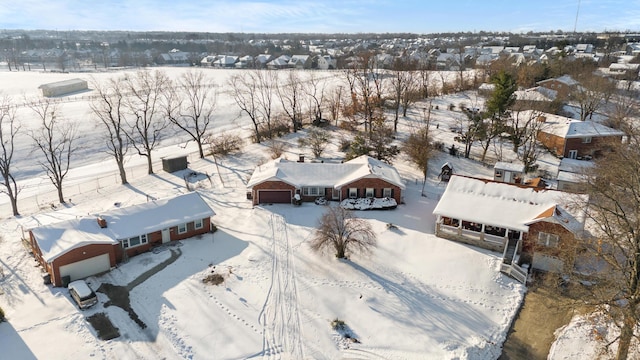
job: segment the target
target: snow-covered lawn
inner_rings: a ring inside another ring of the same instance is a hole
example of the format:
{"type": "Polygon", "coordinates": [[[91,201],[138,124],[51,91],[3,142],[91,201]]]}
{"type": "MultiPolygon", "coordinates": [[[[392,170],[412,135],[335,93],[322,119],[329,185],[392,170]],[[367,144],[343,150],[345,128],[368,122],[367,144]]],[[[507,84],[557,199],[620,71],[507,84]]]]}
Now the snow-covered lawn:
{"type": "MultiPolygon", "coordinates": [[[[524,286],[499,273],[500,255],[437,238],[433,235],[434,219],[431,213],[437,200],[420,196],[421,185],[407,177],[406,203],[394,210],[381,212],[358,212],[359,216],[369,219],[379,239],[379,245],[369,257],[354,257],[349,261],[336,260],[331,254],[318,254],[311,251],[307,242],[325,206],[305,203],[298,207],[283,205],[252,208],[246,199],[244,186],[224,185],[219,178],[236,179],[239,185],[250,164],[240,156],[221,160],[221,176],[213,176],[213,187],[201,189],[201,193],[218,214],[213,218],[219,230],[213,234],[187,240],[164,251],[139,255],[105,275],[89,278],[90,285],[95,291],[104,283],[127,286],[139,275],[167,259],[172,250],[181,254],[174,262],[131,290],[129,304],[147,328],[142,328],[122,309],[114,305],[105,308],[108,297],[98,291],[99,305],[79,312],[64,288],[53,288],[42,283],[40,270],[20,242],[20,225],[48,218],[66,218],[112,207],[116,201],[122,206],[144,201],[148,192],[165,196],[186,191],[185,187],[175,185],[176,174],[161,173],[135,181],[128,187],[115,185],[102,191],[110,196],[77,198],[69,208],[20,219],[9,219],[0,223],[4,236],[0,256],[5,275],[0,284],[0,303],[9,321],[0,325],[0,345],[10,358],[159,358],[232,359],[256,357],[330,359],[371,357],[420,359],[431,358],[494,359],[498,357],[509,326],[523,297],[524,286]],[[100,340],[85,318],[103,311],[120,331],[120,337],[107,341],[100,340]],[[336,318],[344,320],[360,343],[343,340],[329,325],[336,318]],[[203,283],[202,279],[213,272],[223,275],[226,282],[217,286],[203,283]],[[397,228],[387,229],[387,223],[393,223],[397,228]]],[[[213,173],[215,165],[206,159],[190,164],[191,169],[213,173]]]]}
{"type": "MultiPolygon", "coordinates": [[[[503,341],[525,293],[525,286],[499,273],[500,255],[435,237],[433,210],[445,186],[436,182],[440,166],[448,160],[459,174],[492,177],[492,170],[472,161],[443,154],[431,160],[428,185],[423,190],[420,173],[401,156],[395,163],[406,184],[405,203],[390,211],[357,211],[358,216],[369,220],[378,236],[378,245],[371,255],[344,261],[312,252],[306,244],[325,206],[305,203],[298,207],[282,205],[252,208],[244,187],[254,167],[267,159],[266,145],[250,144],[242,154],[221,159],[217,168],[211,159],[199,160],[190,157],[190,170],[212,175],[213,184],[198,183],[198,189],[217,214],[212,220],[218,227],[217,233],[183,241],[160,252],[138,255],[105,275],[87,279],[95,291],[103,284],[123,286],[134,284],[137,278],[177,254],[176,260],[130,290],[130,306],[145,327],[139,326],[124,309],[111,304],[105,292],[97,292],[100,304],[83,312],[76,309],[66,289],[43,285],[40,269],[21,243],[22,229],[99,212],[116,206],[126,206],[186,192],[182,174],[159,173],[147,176],[144,159],[131,154],[127,165],[134,174],[128,187],[116,185],[116,167],[101,149],[88,114],[86,99],[78,98],[89,93],[66,99],[60,105],[65,118],[80,123],[81,143],[88,149],[74,160],[67,184],[71,199],[68,205],[42,209],[52,201],[50,184],[42,177],[24,136],[15,157],[21,187],[22,218],[6,218],[0,222],[0,304],[9,321],[0,324],[0,358],[180,359],[299,358],[317,359],[364,358],[409,359],[496,359],[500,354],[503,341]],[[102,342],[85,318],[104,312],[121,333],[118,338],[102,342]],[[329,326],[334,319],[343,320],[359,343],[344,339],[329,326]],[[213,272],[225,276],[225,283],[215,286],[201,281],[213,272]]],[[[480,107],[482,99],[465,93],[434,99],[431,114],[433,136],[449,147],[457,135],[448,128],[458,125],[461,113],[448,111],[449,104],[480,107]]],[[[17,99],[36,95],[41,84],[85,75],[29,72],[0,72],[1,90],[17,99]]],[[[221,93],[216,129],[247,131],[248,122],[240,117],[228,95],[221,93]]],[[[168,136],[155,158],[194,152],[182,134],[168,136]]],[[[400,138],[422,121],[427,103],[417,104],[401,122],[400,138]]],[[[301,150],[296,147],[298,134],[287,137],[291,146],[285,155],[296,159],[301,150]]],[[[340,159],[337,135],[324,155],[328,159],[340,159]]],[[[233,71],[210,71],[217,84],[223,84],[233,71]]],[[[18,110],[26,129],[35,126],[25,107],[18,110]]],[[[10,214],[5,196],[0,199],[3,217],[10,214]]],[[[167,69],[173,79],[185,69],[167,69]]],[[[95,77],[103,79],[122,74],[102,73],[95,77]]],[[[544,161],[553,167],[555,159],[548,157],[544,161]]]]}

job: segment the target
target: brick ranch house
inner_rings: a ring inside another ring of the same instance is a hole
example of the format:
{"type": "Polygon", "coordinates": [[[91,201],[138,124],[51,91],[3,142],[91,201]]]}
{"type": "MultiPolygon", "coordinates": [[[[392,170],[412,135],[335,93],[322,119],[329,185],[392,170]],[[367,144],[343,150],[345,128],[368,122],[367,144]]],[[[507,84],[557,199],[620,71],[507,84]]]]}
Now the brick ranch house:
{"type": "Polygon", "coordinates": [[[526,281],[529,266],[538,270],[558,272],[570,272],[573,266],[575,253],[581,240],[586,239],[588,235],[584,229],[585,214],[582,204],[586,205],[588,196],[565,193],[557,190],[534,188],[518,184],[506,183],[458,175],[453,175],[433,212],[437,216],[436,225],[436,236],[503,253],[501,271],[510,275],[522,282],[526,281]]]}
{"type": "Polygon", "coordinates": [[[568,75],[564,75],[559,77],[542,80],[536,84],[547,89],[555,91],[558,97],[562,99],[567,99],[578,86],[580,86],[580,83],[568,75]]]}
{"type": "Polygon", "coordinates": [[[48,274],[54,286],[65,286],[71,281],[106,272],[120,262],[131,256],[148,251],[155,246],[209,232],[212,227],[210,219],[215,213],[196,191],[170,198],[156,200],[133,206],[107,211],[97,216],[84,217],[39,227],[29,230],[29,242],[34,256],[48,274]]]}
{"type": "Polygon", "coordinates": [[[321,163],[304,162],[303,158],[296,162],[280,158],[257,167],[247,185],[254,206],[263,203],[291,203],[294,195],[299,194],[302,201],[313,201],[317,198],[323,196],[329,200],[340,201],[351,198],[393,198],[398,204],[402,203],[405,186],[395,168],[379,160],[364,155],[343,163],[321,163]]]}
{"type": "Polygon", "coordinates": [[[592,121],[581,121],[553,114],[543,113],[536,120],[543,122],[537,135],[538,140],[555,155],[562,158],[581,159],[587,159],[599,156],[601,151],[605,150],[613,143],[621,143],[624,136],[624,132],[606,126],[592,121]]]}

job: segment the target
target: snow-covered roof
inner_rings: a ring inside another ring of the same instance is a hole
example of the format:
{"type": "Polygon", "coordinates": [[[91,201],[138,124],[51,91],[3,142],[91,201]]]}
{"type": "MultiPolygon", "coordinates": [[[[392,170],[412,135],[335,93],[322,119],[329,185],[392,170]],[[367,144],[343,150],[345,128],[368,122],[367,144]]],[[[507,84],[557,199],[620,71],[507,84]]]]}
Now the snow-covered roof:
{"type": "Polygon", "coordinates": [[[548,221],[557,222],[574,233],[582,230],[584,221],[584,212],[574,210],[572,204],[578,204],[587,203],[585,195],[570,194],[554,190],[527,187],[519,185],[457,175],[453,175],[433,212],[433,214],[489,225],[527,232],[531,223],[538,221],[548,221]]]}
{"type": "Polygon", "coordinates": [[[524,172],[525,168],[524,164],[520,163],[499,162],[497,162],[494,166],[495,169],[506,170],[506,171],[515,172],[524,172]]]}
{"type": "Polygon", "coordinates": [[[60,87],[64,87],[70,85],[76,84],[87,85],[87,81],[82,79],[77,78],[55,82],[51,83],[43,84],[38,87],[40,89],[47,89],[60,87]]]}
{"type": "Polygon", "coordinates": [[[206,218],[215,215],[214,211],[208,205],[196,191],[170,198],[160,199],[124,208],[114,210],[99,215],[106,220],[109,228],[116,239],[124,239],[129,237],[160,230],[180,224],[206,218]]]}
{"type": "Polygon", "coordinates": [[[548,113],[543,113],[540,115],[545,117],[544,125],[540,128],[542,132],[559,136],[565,138],[599,137],[610,136],[625,136],[624,132],[606,126],[592,121],[582,121],[548,113]]]}
{"type": "Polygon", "coordinates": [[[568,75],[564,75],[556,78],[547,79],[539,81],[538,83],[544,83],[553,81],[557,81],[569,86],[572,86],[579,85],[579,82],[572,78],[572,77],[568,75]]]}
{"type": "Polygon", "coordinates": [[[101,229],[98,224],[95,217],[85,217],[78,219],[70,220],[50,225],[39,227],[31,230],[34,237],[42,254],[43,259],[47,262],[51,262],[58,257],[74,249],[88,245],[99,244],[118,244],[117,240],[113,238],[107,229],[101,229]]]}
{"type": "Polygon", "coordinates": [[[584,183],[588,180],[588,176],[586,174],[573,172],[563,171],[559,171],[557,176],[557,180],[560,181],[575,183],[584,183]]]}
{"type": "Polygon", "coordinates": [[[98,224],[96,216],[78,218],[32,229],[31,231],[41,251],[44,261],[49,262],[72,250],[83,246],[95,244],[117,244],[119,240],[139,235],[146,234],[170,227],[215,215],[213,211],[196,191],[170,198],[156,200],[141,204],[102,213],[100,217],[106,220],[107,228],[101,228],[98,224]]]}
{"type": "Polygon", "coordinates": [[[558,169],[560,171],[564,171],[574,173],[579,173],[581,174],[586,172],[590,168],[594,167],[595,163],[590,161],[580,160],[568,158],[563,158],[560,162],[558,169]]]}
{"type": "Polygon", "coordinates": [[[403,189],[405,187],[396,169],[388,164],[365,155],[364,155],[343,163],[323,163],[295,162],[280,158],[266,164],[257,167],[247,185],[248,189],[266,181],[282,181],[297,187],[333,187],[337,188],[362,178],[380,178],[403,189]]]}
{"type": "Polygon", "coordinates": [[[554,100],[557,96],[557,91],[543,87],[537,86],[539,87],[535,87],[523,90],[518,90],[514,92],[517,100],[524,101],[539,101],[541,102],[554,100]]]}

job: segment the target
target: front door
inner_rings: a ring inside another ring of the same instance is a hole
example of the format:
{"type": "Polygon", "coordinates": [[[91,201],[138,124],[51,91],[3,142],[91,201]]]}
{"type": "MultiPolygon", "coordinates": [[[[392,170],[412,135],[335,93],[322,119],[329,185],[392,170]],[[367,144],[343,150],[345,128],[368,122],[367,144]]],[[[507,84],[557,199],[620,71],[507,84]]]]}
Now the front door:
{"type": "Polygon", "coordinates": [[[332,191],[332,199],[335,200],[339,200],[340,196],[340,189],[335,189],[335,187],[332,191]]]}
{"type": "Polygon", "coordinates": [[[570,150],[569,153],[569,158],[572,159],[576,159],[577,157],[578,151],[576,150],[570,150]]]}
{"type": "Polygon", "coordinates": [[[170,240],[170,229],[168,228],[162,230],[162,243],[168,243],[170,240]]]}

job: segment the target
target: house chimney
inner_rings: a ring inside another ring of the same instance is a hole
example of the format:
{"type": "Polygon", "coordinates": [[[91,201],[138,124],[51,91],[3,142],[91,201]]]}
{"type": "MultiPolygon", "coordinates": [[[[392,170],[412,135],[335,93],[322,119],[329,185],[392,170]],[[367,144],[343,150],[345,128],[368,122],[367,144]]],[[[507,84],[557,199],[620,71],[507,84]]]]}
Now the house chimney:
{"type": "Polygon", "coordinates": [[[543,122],[542,123],[546,122],[546,116],[541,115],[537,117],[537,121],[539,122],[543,122]]]}
{"type": "Polygon", "coordinates": [[[304,161],[304,154],[299,154],[299,157],[298,162],[303,163],[304,161]]]}
{"type": "Polygon", "coordinates": [[[105,228],[107,227],[107,223],[105,219],[99,216],[97,219],[97,222],[100,227],[101,228],[105,228]]]}

